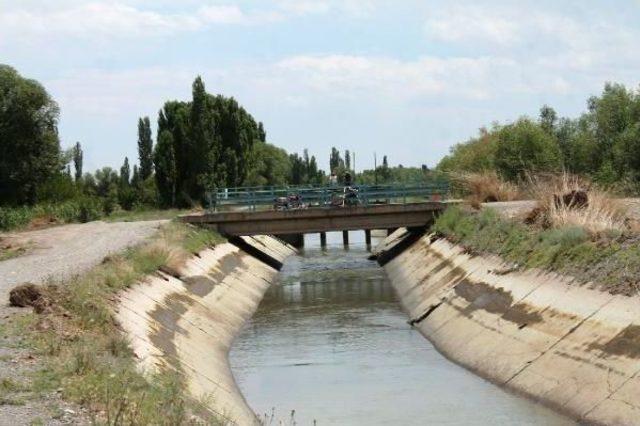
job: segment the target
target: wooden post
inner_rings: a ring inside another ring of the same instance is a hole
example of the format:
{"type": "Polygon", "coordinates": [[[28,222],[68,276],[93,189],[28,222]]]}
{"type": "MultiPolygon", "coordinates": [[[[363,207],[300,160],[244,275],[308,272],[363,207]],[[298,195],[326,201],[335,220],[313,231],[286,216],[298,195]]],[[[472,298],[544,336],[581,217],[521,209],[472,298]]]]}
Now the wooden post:
{"type": "Polygon", "coordinates": [[[365,232],[365,241],[367,246],[370,247],[371,245],[371,230],[367,229],[363,232],[365,232]]]}
{"type": "Polygon", "coordinates": [[[327,245],[327,241],[326,232],[321,232],[320,235],[320,243],[322,248],[325,248],[327,245]]]}
{"type": "Polygon", "coordinates": [[[347,230],[344,230],[343,233],[343,244],[346,246],[350,245],[349,244],[349,235],[347,230]]]}

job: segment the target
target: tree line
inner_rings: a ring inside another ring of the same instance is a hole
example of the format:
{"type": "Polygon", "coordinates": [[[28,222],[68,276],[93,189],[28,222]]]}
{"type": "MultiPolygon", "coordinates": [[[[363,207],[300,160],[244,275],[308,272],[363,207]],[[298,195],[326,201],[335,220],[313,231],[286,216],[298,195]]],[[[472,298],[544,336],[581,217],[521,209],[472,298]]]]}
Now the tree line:
{"type": "Polygon", "coordinates": [[[257,121],[233,98],[207,93],[202,79],[198,76],[192,84],[192,99],[188,101],[168,101],[160,108],[157,119],[157,134],[154,142],[150,117],[141,117],[138,121],[137,162],[125,157],[120,168],[103,167],[92,173],[84,171],[84,154],[80,141],[68,150],[62,150],[58,133],[59,107],[40,82],[22,77],[12,66],[0,65],[0,207],[72,202],[89,206],[107,215],[117,208],[128,210],[140,207],[188,207],[205,202],[205,190],[224,187],[298,184],[324,184],[327,180],[325,172],[319,168],[317,160],[305,149],[302,154],[290,153],[269,143],[263,124],[257,121]]]}
{"type": "Polygon", "coordinates": [[[495,124],[490,128],[481,128],[478,136],[454,146],[448,155],[439,162],[437,170],[453,172],[472,172],[495,171],[502,177],[511,181],[521,181],[529,173],[566,171],[570,173],[585,176],[603,185],[616,187],[622,192],[636,194],[640,192],[640,91],[629,89],[620,84],[607,83],[600,95],[588,98],[586,111],[576,118],[559,117],[554,109],[546,105],[542,107],[536,119],[524,116],[509,124],[495,124]]]}

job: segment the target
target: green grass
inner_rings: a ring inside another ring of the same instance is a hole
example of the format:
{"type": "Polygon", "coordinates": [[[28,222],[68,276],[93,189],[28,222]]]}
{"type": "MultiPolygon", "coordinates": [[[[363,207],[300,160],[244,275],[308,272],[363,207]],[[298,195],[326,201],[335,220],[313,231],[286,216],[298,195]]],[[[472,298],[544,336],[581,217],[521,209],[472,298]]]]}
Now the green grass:
{"type": "MultiPolygon", "coordinates": [[[[223,240],[215,233],[172,222],[162,228],[151,242],[110,257],[87,273],[61,285],[47,287],[46,294],[53,301],[54,311],[44,315],[29,314],[19,317],[2,331],[21,336],[26,345],[37,357],[42,367],[34,376],[29,391],[41,397],[61,388],[63,398],[85,406],[95,415],[94,422],[101,424],[187,424],[191,412],[203,413],[200,404],[187,397],[181,377],[177,373],[166,372],[149,376],[143,375],[137,368],[136,361],[128,342],[118,329],[113,316],[112,300],[117,292],[132,285],[144,276],[171,262],[181,262],[193,252],[223,240]],[[38,327],[46,322],[48,327],[38,327]]],[[[216,418],[209,418],[206,423],[217,424],[216,418]]]]}
{"type": "Polygon", "coordinates": [[[115,212],[110,215],[103,218],[105,221],[112,222],[128,222],[137,221],[160,220],[167,219],[169,220],[177,218],[179,215],[188,213],[191,210],[175,209],[167,209],[163,210],[159,209],[145,209],[141,210],[137,210],[127,211],[123,210],[115,212]]]}
{"type": "Polygon", "coordinates": [[[593,237],[581,227],[569,227],[542,229],[502,218],[498,213],[491,209],[484,209],[480,212],[469,212],[457,207],[451,207],[437,219],[432,229],[436,233],[464,246],[472,253],[487,253],[497,255],[524,268],[538,268],[570,275],[582,282],[593,282],[603,289],[615,294],[637,294],[640,280],[640,247],[637,236],[615,234],[593,237]]]}
{"type": "Polygon", "coordinates": [[[39,222],[39,225],[70,223],[78,222],[83,223],[100,219],[111,222],[122,221],[139,221],[169,219],[173,219],[182,214],[188,213],[190,210],[141,208],[129,211],[123,210],[117,210],[107,215],[104,210],[101,199],[86,197],[80,199],[57,203],[40,204],[33,206],[9,207],[0,207],[0,231],[9,231],[25,229],[35,222],[39,222]]]}

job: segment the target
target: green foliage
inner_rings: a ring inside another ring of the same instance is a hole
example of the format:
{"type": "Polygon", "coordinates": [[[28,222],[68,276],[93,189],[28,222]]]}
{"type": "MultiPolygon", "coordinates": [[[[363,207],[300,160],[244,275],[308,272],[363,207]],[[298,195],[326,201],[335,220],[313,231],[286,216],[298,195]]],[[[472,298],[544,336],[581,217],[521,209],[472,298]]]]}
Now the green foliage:
{"type": "Polygon", "coordinates": [[[81,180],[83,172],[83,152],[81,147],[80,142],[76,142],[76,143],[73,149],[73,159],[75,174],[75,181],[78,182],[81,180]]]}
{"type": "Polygon", "coordinates": [[[527,172],[539,172],[558,171],[561,167],[561,160],[559,147],[556,140],[539,125],[524,117],[513,124],[502,127],[498,132],[494,163],[497,170],[502,177],[514,181],[525,179],[527,172]]]}
{"type": "Polygon", "coordinates": [[[415,184],[425,182],[438,175],[438,174],[429,170],[426,165],[420,168],[416,167],[405,167],[401,165],[394,167],[389,167],[385,168],[383,164],[382,166],[378,166],[377,170],[370,169],[364,170],[357,174],[355,181],[359,184],[364,184],[371,185],[376,183],[381,184],[400,183],[415,184]]]}
{"type": "Polygon", "coordinates": [[[24,227],[29,224],[33,217],[32,210],[28,207],[9,208],[5,207],[0,207],[0,230],[11,230],[24,227]]]}
{"type": "Polygon", "coordinates": [[[497,131],[500,129],[496,126],[490,131],[484,128],[480,129],[480,133],[477,138],[473,138],[464,143],[458,144],[451,148],[450,154],[444,157],[439,163],[437,167],[438,171],[451,172],[469,172],[478,173],[495,169],[494,161],[497,142],[497,131]]]}
{"type": "Polygon", "coordinates": [[[573,174],[588,176],[598,183],[615,188],[627,194],[638,194],[640,190],[640,92],[627,89],[623,85],[607,83],[600,96],[591,97],[587,103],[587,111],[576,119],[558,118],[556,112],[546,105],[541,108],[538,123],[524,117],[510,125],[495,126],[489,131],[481,131],[480,137],[454,147],[449,155],[443,158],[438,165],[439,170],[450,172],[477,172],[485,170],[494,170],[499,172],[503,178],[518,180],[527,172],[553,171],[561,169],[573,174]]]}
{"type": "Polygon", "coordinates": [[[59,172],[63,166],[60,162],[60,147],[57,129],[59,110],[57,105],[42,86],[34,80],[22,78],[12,67],[0,64],[0,204],[35,204],[38,200],[38,188],[59,172]]]}
{"type": "Polygon", "coordinates": [[[77,221],[84,223],[92,221],[97,220],[102,216],[101,207],[99,201],[95,198],[89,197],[85,197],[80,200],[78,210],[77,221]]]}
{"type": "Polygon", "coordinates": [[[287,181],[288,183],[296,185],[305,184],[321,184],[324,179],[324,172],[318,169],[317,163],[314,156],[309,157],[308,150],[304,149],[302,158],[297,153],[289,154],[290,172],[287,181]]]}
{"type": "Polygon", "coordinates": [[[333,173],[339,174],[337,169],[344,169],[345,167],[345,163],[340,154],[340,151],[334,147],[331,148],[330,159],[330,171],[333,173]]]}
{"type": "Polygon", "coordinates": [[[145,180],[151,176],[153,169],[153,144],[149,117],[139,118],[138,125],[138,150],[140,166],[139,174],[142,180],[145,180]]]}
{"type": "Polygon", "coordinates": [[[155,170],[156,170],[155,178],[158,190],[160,205],[164,207],[175,205],[176,186],[177,180],[176,161],[174,151],[174,145],[173,136],[171,132],[167,130],[163,130],[158,136],[158,141],[155,148],[154,157],[155,170]]]}
{"type": "MultiPolygon", "coordinates": [[[[251,115],[246,112],[234,99],[219,95],[215,96],[207,93],[202,79],[198,76],[192,85],[192,102],[167,102],[159,113],[158,131],[162,138],[162,147],[157,150],[156,173],[162,175],[157,184],[169,182],[174,175],[175,181],[171,188],[162,188],[161,201],[166,205],[170,200],[173,204],[190,205],[204,201],[205,190],[217,187],[225,187],[240,186],[251,174],[253,146],[264,142],[260,139],[265,137],[264,129],[259,127],[251,115]],[[167,147],[170,142],[173,146],[173,165],[171,161],[171,154],[167,147]]],[[[258,179],[259,172],[253,174],[252,179],[258,179]]]]}
{"type": "Polygon", "coordinates": [[[248,186],[284,185],[289,182],[292,167],[290,158],[285,150],[268,143],[256,143],[253,147],[250,156],[251,166],[244,184],[248,186]]]}

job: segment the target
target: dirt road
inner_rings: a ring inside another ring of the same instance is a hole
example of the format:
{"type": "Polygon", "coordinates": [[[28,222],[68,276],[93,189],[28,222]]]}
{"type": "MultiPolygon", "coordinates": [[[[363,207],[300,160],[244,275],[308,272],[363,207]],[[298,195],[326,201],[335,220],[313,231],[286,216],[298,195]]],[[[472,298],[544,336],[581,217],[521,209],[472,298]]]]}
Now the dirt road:
{"type": "MultiPolygon", "coordinates": [[[[86,271],[103,260],[109,253],[118,252],[129,246],[136,245],[152,235],[165,221],[123,222],[108,223],[102,222],[68,225],[28,232],[0,235],[3,241],[16,245],[25,245],[29,247],[27,254],[0,262],[0,329],[22,312],[26,311],[22,308],[12,308],[8,306],[8,293],[16,285],[24,282],[43,283],[50,277],[61,279],[86,271]]],[[[40,423],[50,425],[77,424],[90,424],[90,419],[82,408],[66,402],[61,399],[59,394],[55,393],[37,398],[27,398],[19,402],[11,402],[0,394],[0,425],[27,425],[40,423]]],[[[0,380],[24,383],[31,372],[39,368],[38,362],[23,345],[10,336],[0,336],[0,380]]]]}
{"type": "Polygon", "coordinates": [[[41,230],[12,234],[3,234],[2,238],[14,244],[20,244],[29,246],[29,251],[24,255],[0,262],[0,305],[7,305],[9,290],[16,285],[25,282],[42,283],[50,277],[56,279],[68,277],[86,270],[102,261],[105,256],[141,242],[153,234],[164,221],[147,221],[143,222],[117,222],[113,223],[97,222],[61,226],[41,230]]]}

